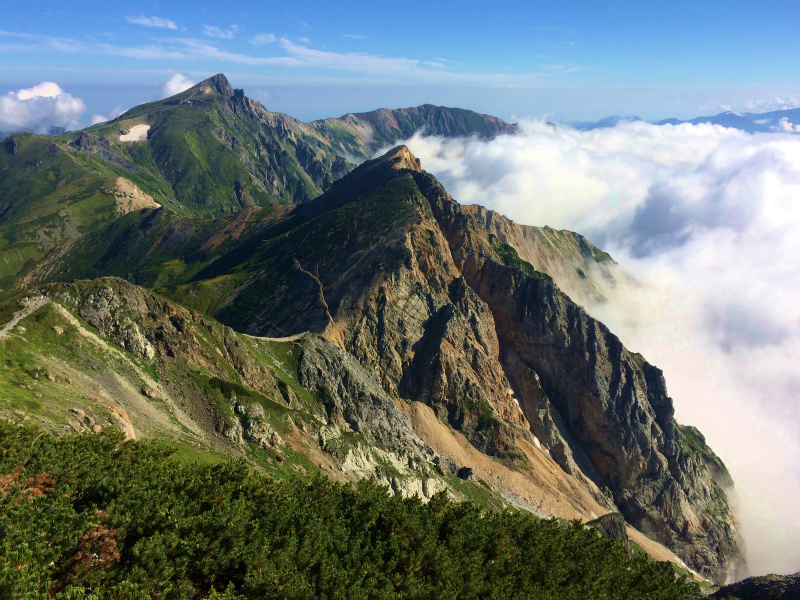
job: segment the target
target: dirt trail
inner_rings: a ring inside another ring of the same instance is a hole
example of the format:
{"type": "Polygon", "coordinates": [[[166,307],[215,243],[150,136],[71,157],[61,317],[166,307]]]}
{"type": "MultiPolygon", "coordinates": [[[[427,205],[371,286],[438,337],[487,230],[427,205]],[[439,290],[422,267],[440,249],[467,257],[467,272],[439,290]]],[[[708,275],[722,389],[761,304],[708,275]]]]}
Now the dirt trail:
{"type": "Polygon", "coordinates": [[[0,328],[0,340],[5,339],[10,331],[22,320],[49,302],[51,301],[41,295],[36,297],[28,298],[22,300],[23,308],[15,313],[10,320],[0,328]]]}
{"type": "MultiPolygon", "coordinates": [[[[166,400],[169,396],[159,383],[154,380],[133,362],[124,351],[115,347],[84,327],[78,319],[58,303],[52,302],[54,309],[66,320],[75,327],[80,335],[95,344],[100,346],[106,351],[111,351],[120,359],[128,363],[138,376],[144,381],[146,385],[155,390],[166,400]]],[[[143,398],[140,392],[129,382],[117,374],[115,374],[118,386],[126,391],[125,397],[135,406],[133,414],[139,415],[147,420],[153,419],[158,422],[160,427],[170,430],[174,429],[174,425],[164,412],[153,408],[152,404],[143,398]]],[[[202,438],[203,433],[195,422],[175,404],[170,402],[170,411],[180,424],[202,438]]]]}
{"type": "Polygon", "coordinates": [[[270,342],[289,342],[296,341],[303,338],[304,336],[308,335],[308,332],[301,333],[283,337],[263,337],[250,335],[246,334],[241,334],[250,339],[265,341],[270,342]]]}

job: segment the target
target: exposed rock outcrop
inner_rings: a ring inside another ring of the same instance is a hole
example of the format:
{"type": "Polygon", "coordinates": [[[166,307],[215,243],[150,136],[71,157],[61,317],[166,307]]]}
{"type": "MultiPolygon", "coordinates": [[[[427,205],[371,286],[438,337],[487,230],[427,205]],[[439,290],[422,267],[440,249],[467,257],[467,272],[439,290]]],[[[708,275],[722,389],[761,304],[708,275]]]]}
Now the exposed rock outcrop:
{"type": "MultiPolygon", "coordinates": [[[[206,411],[213,406],[213,426],[228,442],[241,446],[247,442],[280,455],[286,447],[316,445],[330,463],[336,465],[342,478],[353,481],[369,476],[398,493],[427,499],[448,486],[432,470],[436,453],[414,433],[409,419],[353,356],[317,336],[307,334],[288,341],[295,364],[291,368],[278,362],[272,370],[255,356],[269,346],[269,342],[237,335],[229,328],[208,321],[121,279],[108,278],[99,280],[46,286],[37,293],[40,308],[51,299],[72,307],[82,319],[127,352],[165,372],[164,364],[171,365],[168,370],[179,370],[185,379],[203,382],[205,394],[216,394],[216,407],[210,398],[195,399],[196,410],[206,411]],[[265,406],[274,401],[283,407],[283,419],[268,415],[265,406]],[[313,415],[296,424],[286,409],[290,407],[313,415]],[[304,400],[281,377],[296,377],[304,400]],[[237,374],[231,382],[230,368],[237,374]]],[[[169,402],[169,397],[179,391],[186,398],[194,385],[179,381],[140,385],[139,394],[156,403],[169,402]]],[[[88,410],[78,409],[69,423],[73,430],[96,427],[102,422],[88,410]]],[[[128,418],[124,410],[116,406],[104,406],[116,420],[128,418]]]]}
{"type": "Polygon", "coordinates": [[[722,600],[730,598],[737,598],[741,600],[800,600],[800,572],[790,575],[770,575],[753,577],[722,587],[710,597],[722,600]]]}
{"type": "Polygon", "coordinates": [[[161,208],[160,204],[156,203],[150,195],[145,193],[131,181],[122,177],[118,177],[113,180],[113,184],[103,188],[106,193],[113,195],[116,201],[116,211],[118,215],[126,214],[136,210],[161,208]]]}
{"type": "Polygon", "coordinates": [[[593,521],[588,522],[586,526],[595,528],[607,538],[616,540],[623,544],[630,556],[632,556],[633,552],[630,546],[630,541],[627,532],[627,523],[624,517],[619,513],[609,513],[593,521]]]}

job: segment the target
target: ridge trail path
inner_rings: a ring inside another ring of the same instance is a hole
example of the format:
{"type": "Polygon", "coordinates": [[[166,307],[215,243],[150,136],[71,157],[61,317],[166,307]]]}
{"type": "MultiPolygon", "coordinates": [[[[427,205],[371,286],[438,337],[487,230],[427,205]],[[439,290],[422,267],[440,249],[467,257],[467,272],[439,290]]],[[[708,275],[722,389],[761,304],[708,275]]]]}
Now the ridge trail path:
{"type": "Polygon", "coordinates": [[[302,332],[304,333],[294,334],[289,336],[283,337],[267,337],[255,336],[247,334],[242,334],[251,339],[272,342],[289,342],[296,341],[300,339],[309,334],[309,332],[302,332]]]}
{"type": "Polygon", "coordinates": [[[50,302],[45,296],[38,296],[23,300],[24,305],[22,309],[16,312],[9,321],[0,328],[0,340],[4,340],[12,329],[22,320],[43,306],[50,302]]]}

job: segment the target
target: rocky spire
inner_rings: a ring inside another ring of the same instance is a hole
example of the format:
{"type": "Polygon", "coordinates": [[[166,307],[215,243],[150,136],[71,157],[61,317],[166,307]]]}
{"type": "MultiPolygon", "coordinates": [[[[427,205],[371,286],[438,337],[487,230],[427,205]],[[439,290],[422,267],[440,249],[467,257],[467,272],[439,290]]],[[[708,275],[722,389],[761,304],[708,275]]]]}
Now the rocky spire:
{"type": "Polygon", "coordinates": [[[217,93],[227,98],[232,97],[234,93],[233,89],[226,77],[223,73],[219,73],[199,83],[195,87],[199,88],[207,86],[213,89],[217,93]]]}

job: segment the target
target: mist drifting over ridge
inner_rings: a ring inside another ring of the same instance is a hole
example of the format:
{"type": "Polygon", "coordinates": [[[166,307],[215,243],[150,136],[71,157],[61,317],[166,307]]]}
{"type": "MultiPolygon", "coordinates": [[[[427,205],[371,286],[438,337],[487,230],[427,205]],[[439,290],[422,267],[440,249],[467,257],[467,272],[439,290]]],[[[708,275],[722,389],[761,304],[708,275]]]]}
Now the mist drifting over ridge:
{"type": "Polygon", "coordinates": [[[578,231],[610,253],[636,282],[606,289],[607,303],[597,303],[588,298],[575,298],[619,335],[624,343],[664,370],[679,422],[697,426],[727,464],[737,485],[734,499],[752,575],[800,570],[800,528],[794,512],[800,493],[800,233],[800,137],[780,134],[750,134],[713,125],[656,126],[640,122],[584,132],[536,121],[522,122],[523,134],[487,141],[414,136],[405,143],[461,204],[479,203],[524,224],[545,225],[578,231]]]}

